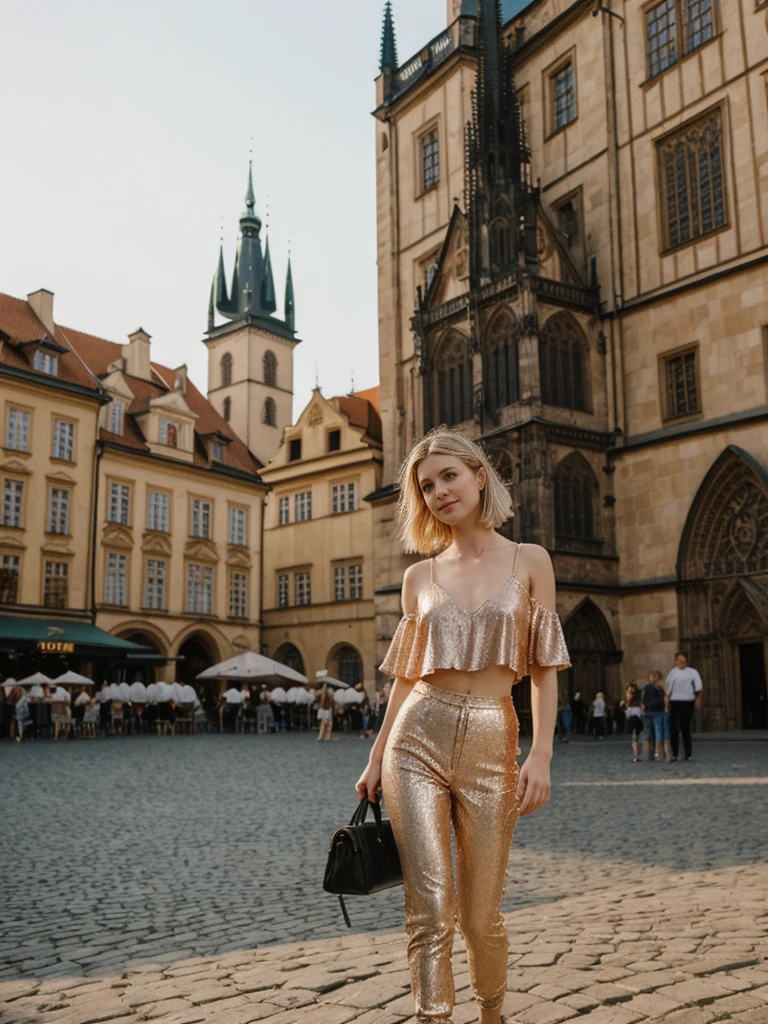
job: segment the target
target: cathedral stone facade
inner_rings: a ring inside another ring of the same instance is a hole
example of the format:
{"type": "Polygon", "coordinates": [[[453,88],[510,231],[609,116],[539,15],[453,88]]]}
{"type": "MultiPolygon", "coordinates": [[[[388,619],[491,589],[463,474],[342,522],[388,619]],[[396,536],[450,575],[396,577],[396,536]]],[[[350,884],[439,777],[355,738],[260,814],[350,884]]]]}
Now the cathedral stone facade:
{"type": "MultiPolygon", "coordinates": [[[[369,497],[375,508],[377,642],[382,655],[399,617],[399,587],[407,561],[393,536],[397,469],[412,443],[437,423],[455,425],[483,444],[511,490],[517,511],[504,532],[552,552],[573,669],[560,675],[563,690],[590,698],[601,688],[617,699],[628,681],[671,667],[675,650],[683,646],[705,680],[702,724],[708,728],[765,727],[768,624],[768,204],[767,28],[765,5],[704,0],[696,4],[538,0],[447,0],[448,27],[405,63],[398,63],[392,5],[386,3],[376,110],[381,407],[384,444],[384,485],[369,497]]],[[[518,700],[524,714],[529,696],[523,687],[518,700]]]]}

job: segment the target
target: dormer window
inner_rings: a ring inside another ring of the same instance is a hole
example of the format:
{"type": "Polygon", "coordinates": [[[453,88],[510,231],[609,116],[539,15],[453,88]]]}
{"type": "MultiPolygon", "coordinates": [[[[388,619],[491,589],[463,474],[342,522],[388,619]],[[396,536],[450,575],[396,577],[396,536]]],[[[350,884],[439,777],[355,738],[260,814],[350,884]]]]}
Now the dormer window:
{"type": "Polygon", "coordinates": [[[113,399],[110,404],[107,415],[108,417],[108,431],[122,437],[125,409],[125,402],[117,399],[113,399]]]}
{"type": "Polygon", "coordinates": [[[174,448],[180,447],[181,439],[181,428],[173,422],[162,419],[160,421],[160,443],[169,447],[174,448]]]}
{"type": "Polygon", "coordinates": [[[214,460],[219,461],[223,461],[224,457],[224,446],[222,442],[218,441],[214,441],[212,446],[213,450],[213,456],[214,460]]]}
{"type": "Polygon", "coordinates": [[[47,351],[41,347],[35,351],[33,363],[34,369],[51,376],[57,376],[58,372],[58,356],[47,351]]]}
{"type": "Polygon", "coordinates": [[[301,438],[290,439],[289,446],[289,461],[296,461],[301,459],[302,455],[302,443],[301,438]]]}

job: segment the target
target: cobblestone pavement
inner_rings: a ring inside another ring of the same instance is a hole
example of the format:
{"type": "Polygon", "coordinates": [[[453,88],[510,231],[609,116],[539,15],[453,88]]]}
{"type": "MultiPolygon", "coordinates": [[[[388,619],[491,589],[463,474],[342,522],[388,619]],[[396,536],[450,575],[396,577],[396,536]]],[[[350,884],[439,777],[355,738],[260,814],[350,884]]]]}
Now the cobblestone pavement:
{"type": "MultiPolygon", "coordinates": [[[[0,913],[0,1024],[96,1024],[100,1021],[238,1024],[267,1019],[272,1024],[394,1024],[408,1020],[412,1009],[404,944],[402,889],[348,901],[354,930],[344,928],[335,899],[319,888],[329,835],[355,808],[354,782],[366,758],[368,743],[348,735],[319,746],[310,735],[143,738],[1,746],[4,806],[0,845],[5,884],[0,913]]],[[[579,1016],[579,1024],[624,1024],[661,1020],[674,1024],[707,1024],[715,1020],[768,1023],[768,742],[699,742],[692,763],[632,763],[627,742],[558,745],[553,764],[553,797],[546,809],[519,823],[510,862],[505,905],[510,940],[508,1014],[523,1024],[555,1024],[579,1016]]],[[[477,1020],[461,938],[456,939],[457,1024],[477,1020]]]]}

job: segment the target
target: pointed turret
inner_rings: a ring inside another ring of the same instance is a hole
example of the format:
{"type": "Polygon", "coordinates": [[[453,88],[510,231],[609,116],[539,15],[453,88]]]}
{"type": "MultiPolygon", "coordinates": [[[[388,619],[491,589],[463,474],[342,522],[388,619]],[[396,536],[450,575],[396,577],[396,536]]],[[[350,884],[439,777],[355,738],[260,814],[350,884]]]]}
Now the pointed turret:
{"type": "Polygon", "coordinates": [[[260,299],[262,310],[269,314],[273,313],[276,309],[276,303],[274,283],[272,271],[268,237],[267,237],[265,250],[263,274],[260,299]]]}
{"type": "Polygon", "coordinates": [[[294,290],[292,277],[291,260],[289,255],[288,263],[285,294],[284,319],[287,327],[291,330],[295,330],[295,307],[294,290]]]}
{"type": "Polygon", "coordinates": [[[387,0],[385,6],[382,33],[380,56],[380,69],[383,73],[386,70],[396,70],[398,66],[394,21],[391,0],[387,0]]]}

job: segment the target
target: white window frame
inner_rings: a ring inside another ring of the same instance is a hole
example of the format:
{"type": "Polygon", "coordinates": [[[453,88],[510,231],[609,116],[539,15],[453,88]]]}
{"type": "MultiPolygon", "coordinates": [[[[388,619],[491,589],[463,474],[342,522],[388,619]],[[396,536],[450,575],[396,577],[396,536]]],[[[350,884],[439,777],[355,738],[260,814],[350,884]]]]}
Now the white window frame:
{"type": "Polygon", "coordinates": [[[167,563],[166,559],[147,558],[146,565],[144,608],[150,610],[166,610],[166,593],[167,563]]]}
{"type": "Polygon", "coordinates": [[[148,493],[147,506],[147,530],[166,533],[170,532],[169,526],[170,512],[170,498],[169,493],[150,489],[148,493]]]}
{"type": "Polygon", "coordinates": [[[349,483],[332,485],[332,497],[331,510],[333,515],[340,514],[357,510],[357,482],[347,482],[349,483]]]}
{"type": "Polygon", "coordinates": [[[243,572],[234,571],[230,572],[229,587],[229,617],[234,618],[247,619],[248,597],[248,574],[243,572]]]}
{"type": "Polygon", "coordinates": [[[70,421],[57,419],[54,422],[54,429],[52,449],[52,457],[64,461],[70,462],[74,461],[74,446],[75,424],[70,421]]]}
{"type": "Polygon", "coordinates": [[[193,498],[191,501],[191,507],[190,536],[202,539],[211,539],[212,535],[212,502],[203,499],[193,498]]]}
{"type": "Polygon", "coordinates": [[[238,546],[247,546],[247,510],[241,507],[231,506],[229,512],[229,531],[228,544],[238,546]]]}
{"type": "Polygon", "coordinates": [[[43,592],[43,603],[44,607],[55,608],[66,608],[68,605],[69,591],[69,563],[65,562],[50,560],[46,560],[44,567],[43,592]],[[47,599],[48,595],[47,590],[47,584],[49,580],[63,580],[65,581],[64,592],[64,600],[63,604],[48,604],[47,599]]]}
{"type": "Polygon", "coordinates": [[[113,481],[110,481],[108,505],[108,521],[119,525],[130,526],[130,485],[113,481]]]}
{"type": "Polygon", "coordinates": [[[312,490],[299,492],[294,497],[294,522],[310,521],[312,518],[312,490]]]}
{"type": "Polygon", "coordinates": [[[5,447],[12,450],[24,452],[30,452],[30,411],[9,407],[8,412],[6,430],[5,447]]]}
{"type": "Polygon", "coordinates": [[[311,577],[309,572],[303,571],[295,573],[294,578],[294,593],[295,597],[294,604],[298,606],[311,604],[311,577]]]}
{"type": "Polygon", "coordinates": [[[277,604],[279,608],[290,607],[290,579],[288,573],[280,573],[277,578],[277,604]]]}
{"type": "Polygon", "coordinates": [[[47,375],[54,376],[58,376],[58,356],[38,348],[35,352],[33,359],[33,365],[34,369],[47,375]]]}
{"type": "Polygon", "coordinates": [[[23,524],[23,504],[24,482],[6,477],[3,488],[3,526],[21,528],[23,524]]]}
{"type": "Polygon", "coordinates": [[[345,570],[343,566],[334,566],[334,601],[342,601],[346,600],[346,593],[345,570]]]}
{"type": "Polygon", "coordinates": [[[127,603],[127,580],[128,562],[127,555],[110,551],[107,555],[104,586],[104,604],[124,607],[127,603]]]}
{"type": "Polygon", "coordinates": [[[124,418],[126,403],[118,399],[113,399],[108,409],[109,432],[119,436],[123,436],[124,426],[124,418]]]}
{"type": "Polygon", "coordinates": [[[174,421],[160,418],[160,444],[179,450],[183,448],[182,437],[182,425],[174,421]],[[174,428],[176,437],[175,444],[170,444],[168,437],[168,427],[174,428]]]}
{"type": "Polygon", "coordinates": [[[15,587],[14,600],[0,603],[11,604],[18,603],[18,599],[20,578],[20,556],[4,553],[0,558],[0,569],[5,572],[15,573],[16,577],[15,587]]]}
{"type": "Polygon", "coordinates": [[[61,535],[69,535],[70,493],[68,489],[50,486],[48,490],[48,501],[46,521],[46,532],[61,535]]]}
{"type": "Polygon", "coordinates": [[[350,600],[361,600],[363,596],[363,579],[362,564],[356,563],[347,566],[348,593],[350,600]]]}
{"type": "Polygon", "coordinates": [[[213,606],[213,570],[211,566],[194,563],[188,563],[187,572],[187,613],[211,615],[213,606]]]}
{"type": "Polygon", "coordinates": [[[287,525],[290,521],[290,496],[286,495],[279,498],[279,520],[278,525],[287,525]]]}

